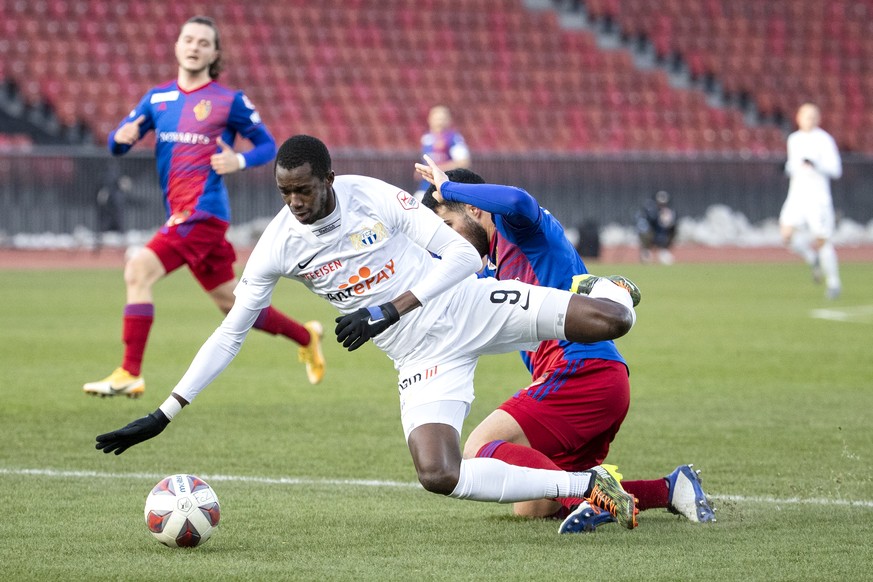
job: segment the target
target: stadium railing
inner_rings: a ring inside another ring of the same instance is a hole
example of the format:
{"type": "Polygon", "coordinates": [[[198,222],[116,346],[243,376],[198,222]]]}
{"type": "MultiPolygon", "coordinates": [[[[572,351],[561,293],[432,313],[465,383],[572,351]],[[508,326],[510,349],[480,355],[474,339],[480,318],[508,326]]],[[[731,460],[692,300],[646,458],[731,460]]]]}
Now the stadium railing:
{"type": "MultiPolygon", "coordinates": [[[[516,155],[476,155],[474,169],[489,181],[524,187],[568,227],[586,222],[632,224],[634,214],[643,200],[659,189],[671,192],[676,210],[683,216],[702,216],[712,204],[723,204],[745,215],[752,223],[777,217],[789,185],[783,172],[784,158],[778,156],[625,154],[591,156],[546,154],[516,155]]],[[[132,182],[132,190],[125,196],[124,223],[125,230],[154,230],[162,221],[164,211],[152,153],[139,151],[115,160],[101,149],[63,148],[36,148],[27,152],[0,152],[0,242],[18,233],[71,233],[81,228],[96,230],[98,225],[97,195],[113,162],[132,182]]],[[[269,165],[229,176],[227,182],[231,199],[234,225],[273,216],[281,206],[269,165]]],[[[413,164],[418,158],[418,152],[382,153],[339,151],[333,153],[335,171],[339,174],[362,174],[377,177],[400,187],[414,191],[413,164]]],[[[844,156],[844,176],[833,184],[835,205],[841,215],[864,224],[873,219],[873,197],[869,196],[869,184],[873,182],[873,158],[844,156]]]]}

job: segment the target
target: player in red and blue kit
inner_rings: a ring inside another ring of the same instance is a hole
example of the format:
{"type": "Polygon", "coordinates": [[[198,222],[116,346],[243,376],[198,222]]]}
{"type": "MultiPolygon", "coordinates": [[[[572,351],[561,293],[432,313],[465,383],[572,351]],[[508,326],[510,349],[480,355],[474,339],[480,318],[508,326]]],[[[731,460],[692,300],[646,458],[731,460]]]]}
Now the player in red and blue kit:
{"type": "MultiPolygon", "coordinates": [[[[105,379],[85,384],[83,388],[86,393],[104,396],[125,395],[138,398],[145,390],[141,367],[149,332],[154,319],[152,285],[185,264],[222,312],[228,313],[233,305],[236,278],[233,267],[237,255],[226,237],[230,219],[229,197],[222,176],[252,166],[264,165],[275,157],[275,141],[262,122],[255,108],[242,91],[235,91],[215,82],[221,70],[220,38],[214,21],[206,17],[193,17],[184,24],[176,44],[176,56],[179,66],[177,80],[160,85],[147,92],[130,114],[108,138],[112,155],[123,155],[150,130],[156,133],[156,159],[166,213],[166,223],[125,266],[126,302],[123,315],[123,340],[125,348],[122,364],[105,379]],[[231,147],[237,134],[247,139],[255,146],[246,153],[237,153],[231,147]]],[[[322,325],[316,321],[299,324],[271,306],[262,311],[255,327],[272,334],[285,336],[300,344],[299,357],[306,365],[308,380],[315,385],[324,375],[324,361],[321,349],[322,325]]]]}
{"type": "MultiPolygon", "coordinates": [[[[580,471],[602,463],[628,411],[630,394],[628,366],[612,341],[584,344],[555,340],[542,342],[535,352],[521,353],[534,381],[511,397],[472,431],[465,445],[464,457],[485,456],[524,466],[580,471]]],[[[528,283],[592,294],[612,294],[617,285],[627,289],[635,306],[639,299],[639,289],[624,277],[601,278],[588,275],[587,269],[574,247],[567,240],[562,225],[523,189],[489,184],[471,170],[457,169],[445,173],[449,181],[427,189],[422,202],[436,212],[450,226],[469,240],[486,260],[482,273],[501,279],[516,279],[528,283]]],[[[713,520],[714,515],[700,486],[698,475],[689,465],[682,465],[664,479],[622,482],[624,489],[638,498],[639,509],[662,507],[681,514],[696,522],[713,520]]],[[[566,518],[561,531],[581,531],[573,528],[572,513],[581,506],[581,499],[563,499],[556,502],[546,500],[514,504],[517,516],[566,518]]]]}
{"type": "MultiPolygon", "coordinates": [[[[457,168],[470,168],[471,161],[469,149],[462,135],[452,127],[451,113],[448,107],[443,105],[436,105],[430,109],[428,116],[428,132],[421,137],[421,153],[431,158],[441,170],[446,171],[457,168]]],[[[422,179],[415,194],[416,198],[420,199],[424,192],[430,185],[427,181],[422,179]]]]}

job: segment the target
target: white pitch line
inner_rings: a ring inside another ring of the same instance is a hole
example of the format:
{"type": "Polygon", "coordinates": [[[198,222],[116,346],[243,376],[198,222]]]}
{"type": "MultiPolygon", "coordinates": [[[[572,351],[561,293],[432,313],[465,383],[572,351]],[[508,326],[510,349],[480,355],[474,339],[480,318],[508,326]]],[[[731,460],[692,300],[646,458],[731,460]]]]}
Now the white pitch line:
{"type": "MultiPolygon", "coordinates": [[[[336,479],[322,479],[287,477],[276,478],[252,476],[240,476],[198,473],[197,475],[208,481],[244,482],[266,484],[291,485],[333,485],[367,487],[406,488],[420,487],[419,483],[374,480],[336,479]]],[[[168,475],[152,473],[109,473],[93,471],[67,471],[48,469],[16,469],[0,468],[0,475],[41,476],[56,478],[100,478],[123,479],[141,479],[160,480],[168,475]]]]}
{"type": "MultiPolygon", "coordinates": [[[[214,474],[197,474],[206,481],[223,482],[255,483],[273,485],[307,485],[400,488],[422,488],[418,483],[383,480],[339,479],[318,479],[314,478],[241,476],[214,474]]],[[[153,473],[113,473],[93,471],[69,471],[48,469],[0,468],[0,475],[30,476],[73,479],[82,478],[121,479],[145,479],[156,481],[168,475],[153,473]]],[[[726,494],[710,494],[713,499],[736,502],[775,505],[821,505],[873,508],[873,501],[818,498],[801,498],[797,497],[781,498],[766,496],[750,496],[726,494]]]]}
{"type": "Polygon", "coordinates": [[[814,318],[834,321],[854,323],[873,323],[873,305],[862,305],[860,306],[854,306],[838,308],[836,307],[819,309],[815,309],[810,312],[810,316],[814,318]]]}
{"type": "Polygon", "coordinates": [[[797,504],[806,505],[826,505],[856,507],[873,508],[873,501],[818,498],[800,498],[796,497],[786,498],[778,498],[766,496],[717,495],[711,495],[715,499],[738,502],[779,505],[797,504]]]}

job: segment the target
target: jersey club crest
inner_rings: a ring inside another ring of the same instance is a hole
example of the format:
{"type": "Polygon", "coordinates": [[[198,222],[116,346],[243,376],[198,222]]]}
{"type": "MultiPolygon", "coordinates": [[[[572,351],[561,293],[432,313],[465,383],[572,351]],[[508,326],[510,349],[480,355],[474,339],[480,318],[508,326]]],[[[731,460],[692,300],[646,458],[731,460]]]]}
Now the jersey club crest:
{"type": "Polygon", "coordinates": [[[350,240],[353,246],[356,250],[360,250],[366,246],[369,246],[387,238],[388,234],[386,229],[380,221],[370,228],[366,228],[350,235],[350,240]]]}
{"type": "Polygon", "coordinates": [[[202,121],[206,119],[209,115],[211,113],[212,107],[211,101],[204,99],[202,99],[194,108],[195,117],[197,121],[202,121]]]}

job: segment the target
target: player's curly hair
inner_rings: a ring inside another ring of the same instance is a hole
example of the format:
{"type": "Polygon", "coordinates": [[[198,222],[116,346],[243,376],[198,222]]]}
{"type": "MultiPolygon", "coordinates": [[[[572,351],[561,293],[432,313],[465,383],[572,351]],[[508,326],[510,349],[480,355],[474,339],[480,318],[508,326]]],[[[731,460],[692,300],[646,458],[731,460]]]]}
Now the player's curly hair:
{"type": "MultiPolygon", "coordinates": [[[[438,202],[433,195],[437,189],[434,185],[430,185],[423,195],[421,201],[424,206],[433,210],[440,206],[449,210],[463,212],[464,207],[464,203],[451,201],[438,202]]],[[[450,181],[459,183],[478,184],[482,184],[486,183],[484,179],[476,173],[466,168],[456,168],[446,172],[446,175],[450,181]]]]}
{"type": "Polygon", "coordinates": [[[215,39],[215,47],[218,52],[218,56],[214,62],[210,65],[208,73],[211,79],[216,80],[223,69],[220,38],[219,31],[216,23],[213,19],[207,16],[193,16],[182,25],[191,23],[204,25],[209,27],[213,30],[215,39]]]}
{"type": "Polygon", "coordinates": [[[289,170],[303,165],[307,163],[311,165],[312,173],[316,178],[325,179],[331,171],[331,157],[326,145],[319,139],[312,136],[300,134],[287,139],[278,150],[274,164],[274,173],[277,166],[289,170]]]}

